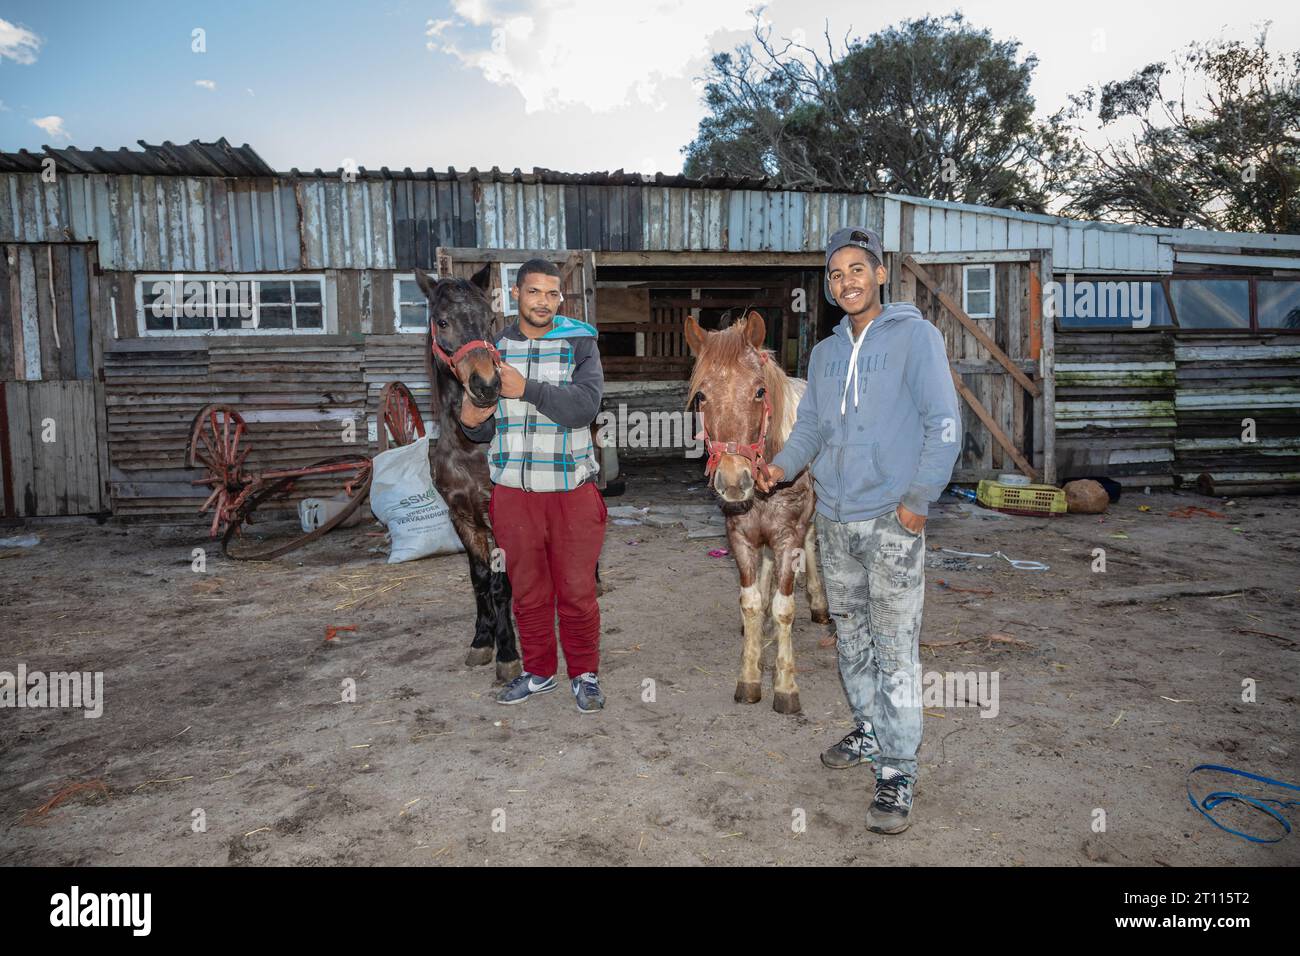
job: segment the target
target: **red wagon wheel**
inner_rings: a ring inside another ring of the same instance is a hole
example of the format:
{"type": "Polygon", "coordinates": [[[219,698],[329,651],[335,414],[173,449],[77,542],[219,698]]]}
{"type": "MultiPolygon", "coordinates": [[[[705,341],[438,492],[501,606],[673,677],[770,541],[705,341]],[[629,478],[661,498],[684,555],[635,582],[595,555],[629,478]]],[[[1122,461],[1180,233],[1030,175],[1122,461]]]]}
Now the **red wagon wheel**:
{"type": "Polygon", "coordinates": [[[412,393],[402,382],[394,381],[384,386],[380,395],[379,408],[381,423],[378,432],[378,450],[382,452],[392,447],[401,447],[409,444],[425,435],[425,428],[419,408],[412,393]]]}
{"type": "Polygon", "coordinates": [[[299,469],[293,474],[278,478],[247,496],[228,525],[222,539],[222,553],[233,560],[268,560],[283,555],[319,538],[348,519],[368,496],[372,475],[371,458],[361,455],[345,455],[319,461],[299,469]],[[338,513],[312,531],[303,533],[296,509],[285,512],[276,520],[263,515],[255,531],[245,526],[252,524],[254,514],[262,505],[288,495],[299,480],[327,477],[344,477],[343,489],[349,498],[338,513]]]}
{"type": "Polygon", "coordinates": [[[223,525],[229,525],[240,505],[251,479],[244,473],[243,466],[250,449],[245,439],[247,428],[242,415],[230,405],[208,404],[197,413],[191,425],[187,458],[188,468],[205,468],[206,476],[191,483],[208,487],[209,495],[199,510],[201,514],[213,508],[211,536],[215,538],[223,525]]]}

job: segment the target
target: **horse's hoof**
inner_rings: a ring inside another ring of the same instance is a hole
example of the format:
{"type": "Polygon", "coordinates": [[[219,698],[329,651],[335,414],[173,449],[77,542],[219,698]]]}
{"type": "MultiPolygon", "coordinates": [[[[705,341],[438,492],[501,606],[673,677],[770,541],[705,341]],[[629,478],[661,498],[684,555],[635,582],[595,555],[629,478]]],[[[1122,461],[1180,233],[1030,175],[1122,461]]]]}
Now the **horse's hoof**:
{"type": "Polygon", "coordinates": [[[482,647],[471,647],[468,652],[465,661],[466,666],[480,666],[488,664],[492,662],[494,658],[494,648],[490,645],[482,647]]]}
{"type": "Polygon", "coordinates": [[[811,612],[811,622],[818,624],[829,624],[831,619],[828,610],[821,610],[813,609],[811,612]]]}
{"type": "Polygon", "coordinates": [[[761,682],[750,683],[746,682],[738,682],[735,690],[734,697],[735,702],[750,704],[759,702],[761,699],[761,682]]]}
{"type": "Polygon", "coordinates": [[[789,693],[775,692],[773,702],[773,709],[778,713],[789,715],[799,713],[801,709],[798,691],[789,693]]]}
{"type": "Polygon", "coordinates": [[[518,677],[522,672],[522,668],[521,661],[517,659],[512,661],[502,661],[498,660],[496,666],[496,675],[498,680],[504,683],[508,683],[518,677]]]}

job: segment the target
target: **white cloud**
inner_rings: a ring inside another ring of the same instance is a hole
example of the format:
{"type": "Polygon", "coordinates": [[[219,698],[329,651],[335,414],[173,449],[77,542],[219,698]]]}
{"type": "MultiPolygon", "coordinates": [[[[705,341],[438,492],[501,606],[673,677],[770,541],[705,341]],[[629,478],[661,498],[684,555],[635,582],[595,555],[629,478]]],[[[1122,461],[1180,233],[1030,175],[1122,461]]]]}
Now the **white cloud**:
{"type": "Polygon", "coordinates": [[[493,83],[515,87],[522,94],[528,114],[578,104],[603,113],[635,102],[663,110],[665,106],[659,88],[663,81],[690,76],[702,70],[711,50],[710,39],[715,33],[749,28],[754,0],[651,0],[629,15],[628,8],[602,0],[523,0],[509,7],[494,0],[453,0],[454,22],[427,21],[428,48],[454,57],[493,83]],[[457,36],[453,41],[447,34],[454,26],[457,36]]]}
{"type": "Polygon", "coordinates": [[[213,90],[217,87],[214,81],[203,79],[195,80],[195,85],[208,90],[213,90]]]}
{"type": "Polygon", "coordinates": [[[9,111],[10,109],[4,102],[3,100],[0,100],[0,112],[9,111]]]}
{"type": "Polygon", "coordinates": [[[65,129],[63,125],[63,118],[56,115],[52,115],[44,117],[35,118],[30,121],[40,128],[53,139],[70,139],[70,136],[65,129]]]}
{"type": "Polygon", "coordinates": [[[0,64],[6,57],[21,65],[34,63],[43,41],[37,35],[26,29],[0,18],[0,64]]]}

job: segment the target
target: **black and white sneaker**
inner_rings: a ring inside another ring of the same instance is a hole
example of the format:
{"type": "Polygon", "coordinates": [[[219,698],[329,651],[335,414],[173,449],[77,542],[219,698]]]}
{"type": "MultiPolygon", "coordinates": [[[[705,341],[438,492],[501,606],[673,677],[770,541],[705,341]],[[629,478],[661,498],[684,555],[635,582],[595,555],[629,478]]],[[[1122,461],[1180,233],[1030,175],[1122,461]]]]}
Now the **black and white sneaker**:
{"type": "Polygon", "coordinates": [[[548,693],[555,690],[558,685],[554,676],[542,678],[525,671],[505,686],[496,697],[496,702],[500,704],[511,705],[522,703],[533,696],[548,693]]]}
{"type": "Polygon", "coordinates": [[[914,778],[892,767],[883,767],[876,783],[874,799],[868,811],[868,830],[884,834],[893,834],[902,832],[910,826],[910,814],[913,802],[914,778]]]}
{"type": "Polygon", "coordinates": [[[839,742],[822,753],[821,760],[826,767],[833,769],[843,769],[874,761],[881,751],[870,725],[859,725],[839,742]]]}
{"type": "Polygon", "coordinates": [[[594,713],[604,709],[605,699],[598,682],[598,674],[591,672],[585,672],[578,677],[571,679],[571,688],[575,698],[578,711],[584,714],[594,713]]]}

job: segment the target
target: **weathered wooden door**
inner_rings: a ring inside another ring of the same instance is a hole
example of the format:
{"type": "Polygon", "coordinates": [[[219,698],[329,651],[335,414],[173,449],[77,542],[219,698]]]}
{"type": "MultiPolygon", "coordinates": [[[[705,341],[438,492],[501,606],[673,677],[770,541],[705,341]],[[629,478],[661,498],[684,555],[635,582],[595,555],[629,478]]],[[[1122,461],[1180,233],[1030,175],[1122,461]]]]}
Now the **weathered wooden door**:
{"type": "Polygon", "coordinates": [[[900,255],[897,290],[903,301],[912,301],[943,334],[954,380],[963,408],[963,448],[954,472],[954,480],[970,482],[1015,470],[1039,481],[1054,480],[1053,393],[1050,376],[1052,348],[1051,325],[1042,318],[1042,282],[1050,279],[1050,250],[1028,250],[975,253],[947,253],[900,255]],[[978,268],[979,295],[970,299],[987,307],[980,317],[971,317],[963,307],[967,268],[978,268]]]}
{"type": "Polygon", "coordinates": [[[94,327],[94,247],[86,244],[43,243],[39,244],[6,244],[0,247],[0,386],[2,398],[4,509],[7,517],[96,514],[107,510],[103,385],[98,381],[103,335],[94,327]]]}

